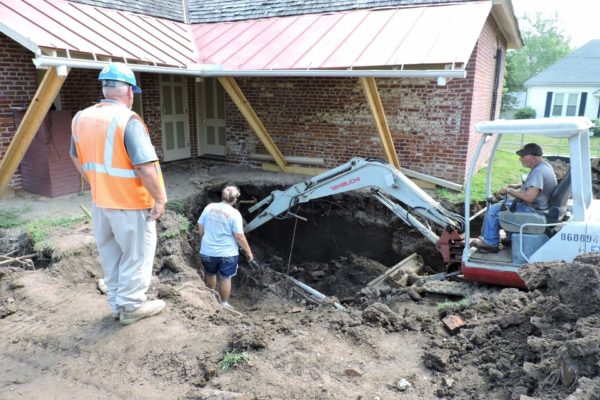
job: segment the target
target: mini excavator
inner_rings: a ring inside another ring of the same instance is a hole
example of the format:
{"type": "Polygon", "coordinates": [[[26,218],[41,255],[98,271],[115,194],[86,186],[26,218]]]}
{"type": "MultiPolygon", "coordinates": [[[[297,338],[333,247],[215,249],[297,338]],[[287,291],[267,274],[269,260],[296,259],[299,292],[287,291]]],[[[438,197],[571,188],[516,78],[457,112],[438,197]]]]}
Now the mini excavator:
{"type": "Polygon", "coordinates": [[[600,250],[600,201],[592,198],[589,128],[593,125],[589,119],[581,117],[564,117],[526,120],[497,120],[476,124],[476,130],[481,136],[466,179],[464,216],[448,211],[401,172],[383,160],[376,159],[354,158],[344,164],[281,191],[275,191],[249,209],[251,213],[261,210],[245,227],[246,234],[275,218],[297,217],[291,210],[296,206],[316,199],[356,190],[367,190],[380,202],[405,223],[413,227],[435,244],[447,266],[458,265],[460,275],[467,280],[521,288],[527,286],[517,272],[530,262],[571,261],[580,253],[600,250]],[[495,140],[488,163],[487,180],[488,205],[492,198],[491,183],[493,159],[502,136],[529,134],[568,139],[570,152],[570,170],[550,195],[550,209],[536,213],[523,213],[504,211],[500,214],[501,227],[512,234],[512,246],[503,248],[497,253],[483,253],[464,244],[470,243],[470,190],[479,155],[490,139],[495,140]]]}

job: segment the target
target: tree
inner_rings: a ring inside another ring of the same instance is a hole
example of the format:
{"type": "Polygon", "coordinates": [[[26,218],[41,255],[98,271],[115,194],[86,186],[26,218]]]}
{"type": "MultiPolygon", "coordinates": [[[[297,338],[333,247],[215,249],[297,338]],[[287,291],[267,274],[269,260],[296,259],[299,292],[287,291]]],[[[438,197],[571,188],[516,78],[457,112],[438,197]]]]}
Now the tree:
{"type": "Polygon", "coordinates": [[[515,103],[508,92],[524,91],[523,83],[527,80],[550,66],[571,52],[570,40],[557,25],[558,19],[556,15],[550,18],[545,18],[539,13],[532,16],[527,15],[520,20],[523,43],[523,48],[516,50],[511,50],[507,53],[502,106],[503,110],[515,103]]]}

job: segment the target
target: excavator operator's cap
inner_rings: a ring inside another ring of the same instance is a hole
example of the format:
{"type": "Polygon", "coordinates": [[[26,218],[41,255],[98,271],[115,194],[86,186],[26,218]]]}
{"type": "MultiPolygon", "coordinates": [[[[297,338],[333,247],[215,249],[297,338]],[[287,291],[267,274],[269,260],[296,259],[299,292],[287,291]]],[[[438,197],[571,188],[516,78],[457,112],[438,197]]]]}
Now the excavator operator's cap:
{"type": "Polygon", "coordinates": [[[543,155],[542,148],[538,145],[534,143],[529,143],[525,145],[524,145],[522,149],[516,151],[516,154],[520,156],[520,157],[528,155],[538,156],[542,156],[543,155]]]}

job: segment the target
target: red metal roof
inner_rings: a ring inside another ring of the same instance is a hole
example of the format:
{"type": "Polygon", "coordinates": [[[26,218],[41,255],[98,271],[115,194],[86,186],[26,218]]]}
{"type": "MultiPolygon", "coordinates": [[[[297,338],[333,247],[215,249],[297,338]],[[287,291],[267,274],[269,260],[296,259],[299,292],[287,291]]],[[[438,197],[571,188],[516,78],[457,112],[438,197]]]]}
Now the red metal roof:
{"type": "Polygon", "coordinates": [[[39,50],[66,52],[69,58],[85,58],[82,53],[102,60],[106,57],[124,58],[129,62],[143,62],[155,65],[185,67],[191,64],[217,64],[230,71],[257,70],[284,70],[374,68],[414,65],[431,65],[466,64],[490,12],[492,1],[488,1],[375,10],[357,10],[344,12],[269,18],[243,21],[188,25],[167,20],[60,0],[0,0],[0,31],[35,52],[39,50]]]}
{"type": "Polygon", "coordinates": [[[377,10],[360,10],[327,14],[317,14],[243,21],[193,25],[191,29],[200,57],[199,63],[220,64],[229,70],[264,69],[326,69],[398,66],[405,65],[467,63],[491,9],[491,1],[447,5],[377,10]]]}
{"type": "Polygon", "coordinates": [[[34,52],[40,49],[83,53],[103,57],[114,57],[160,65],[183,66],[194,63],[197,58],[195,46],[191,39],[188,25],[168,20],[59,0],[0,0],[0,30],[34,52]]]}

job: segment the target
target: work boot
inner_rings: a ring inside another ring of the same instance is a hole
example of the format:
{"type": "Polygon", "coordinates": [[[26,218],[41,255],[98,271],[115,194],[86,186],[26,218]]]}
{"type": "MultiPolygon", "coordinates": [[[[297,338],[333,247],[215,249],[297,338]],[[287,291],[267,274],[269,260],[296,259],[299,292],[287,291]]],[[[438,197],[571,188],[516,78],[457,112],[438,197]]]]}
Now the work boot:
{"type": "Polygon", "coordinates": [[[123,310],[120,314],[120,323],[124,325],[131,324],[145,318],[157,315],[165,308],[166,304],[163,300],[154,300],[150,301],[147,301],[137,308],[132,311],[123,310]]]}
{"type": "Polygon", "coordinates": [[[111,309],[111,313],[112,317],[116,320],[118,320],[120,319],[120,315],[123,310],[123,307],[119,306],[115,306],[117,307],[111,309]]]}
{"type": "Polygon", "coordinates": [[[226,309],[234,311],[233,305],[232,307],[227,301],[225,301],[220,304],[226,309]]]}
{"type": "Polygon", "coordinates": [[[500,247],[487,244],[484,240],[480,239],[476,239],[471,242],[471,245],[478,249],[480,252],[485,253],[498,253],[500,247]]]}

